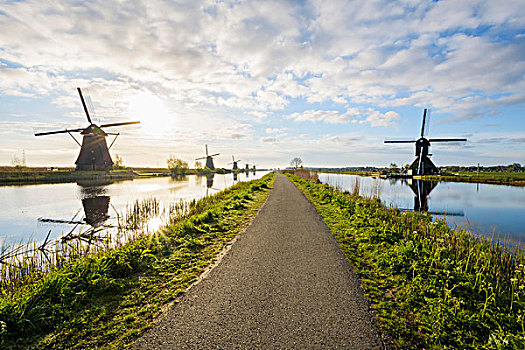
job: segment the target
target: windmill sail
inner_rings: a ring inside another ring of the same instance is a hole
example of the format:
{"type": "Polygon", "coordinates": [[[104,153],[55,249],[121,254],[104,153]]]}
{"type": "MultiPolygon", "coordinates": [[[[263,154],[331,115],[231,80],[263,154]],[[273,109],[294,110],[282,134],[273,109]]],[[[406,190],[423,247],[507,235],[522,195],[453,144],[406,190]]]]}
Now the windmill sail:
{"type": "Polygon", "coordinates": [[[447,139],[443,138],[427,139],[426,135],[428,131],[430,123],[430,109],[424,109],[421,131],[421,137],[416,140],[385,140],[384,143],[414,143],[416,148],[415,152],[416,158],[410,166],[411,171],[417,175],[427,175],[438,174],[439,170],[430,159],[429,149],[430,149],[431,142],[451,142],[468,141],[464,138],[453,138],[447,139]]]}
{"type": "Polygon", "coordinates": [[[197,158],[195,160],[207,159],[206,160],[206,167],[210,169],[211,170],[215,170],[214,162],[213,161],[213,157],[218,156],[220,153],[209,155],[208,150],[208,148],[207,143],[205,146],[206,156],[197,158]]]}
{"type": "Polygon", "coordinates": [[[77,88],[85,115],[90,124],[86,128],[68,129],[45,132],[41,132],[35,133],[35,136],[39,136],[64,133],[69,133],[81,147],[80,152],[76,161],[76,170],[110,170],[114,167],[105,138],[109,135],[115,135],[114,143],[119,133],[107,133],[101,128],[135,124],[139,124],[139,121],[113,123],[105,124],[99,126],[93,123],[92,118],[95,116],[92,102],[88,95],[79,88],[77,88]],[[81,145],[71,134],[78,131],[83,137],[81,145]]]}

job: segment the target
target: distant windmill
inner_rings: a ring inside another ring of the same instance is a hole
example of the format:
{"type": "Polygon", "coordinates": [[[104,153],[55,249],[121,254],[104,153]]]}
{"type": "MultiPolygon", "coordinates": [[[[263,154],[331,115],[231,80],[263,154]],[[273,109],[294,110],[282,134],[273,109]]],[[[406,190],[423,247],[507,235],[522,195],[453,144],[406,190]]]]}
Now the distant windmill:
{"type": "Polygon", "coordinates": [[[250,167],[249,163],[246,163],[245,167],[245,171],[248,172],[249,172],[250,168],[250,167]]]}
{"type": "Polygon", "coordinates": [[[255,175],[256,169],[256,165],[254,162],[252,169],[252,170],[255,175]]]}
{"type": "Polygon", "coordinates": [[[232,154],[232,163],[228,163],[228,165],[231,164],[233,164],[232,169],[232,171],[237,171],[239,169],[238,166],[238,162],[242,161],[240,160],[235,160],[234,156],[232,154]]]}
{"type": "Polygon", "coordinates": [[[111,170],[113,167],[113,162],[109,153],[109,150],[117,139],[119,133],[107,133],[101,129],[104,127],[110,127],[134,124],[139,124],[139,121],[125,122],[105,124],[98,126],[92,122],[81,88],[77,88],[87,119],[90,124],[87,128],[70,129],[48,132],[35,133],[35,136],[39,136],[63,133],[68,133],[81,148],[79,155],[76,161],[76,170],[111,170]],[[71,133],[78,132],[83,136],[82,144],[79,143],[71,133]],[[108,148],[105,137],[109,135],[114,135],[115,137],[108,148]]]}
{"type": "Polygon", "coordinates": [[[206,167],[210,169],[211,170],[215,170],[214,164],[213,161],[213,157],[214,157],[220,154],[221,153],[212,154],[214,155],[209,155],[208,151],[208,147],[206,143],[205,147],[206,151],[206,156],[204,157],[196,158],[196,160],[205,159],[206,159],[206,167]]]}
{"type": "MultiPolygon", "coordinates": [[[[394,140],[387,140],[383,143],[415,143],[416,150],[415,154],[416,158],[410,166],[414,175],[428,175],[437,174],[440,172],[430,159],[429,149],[431,142],[451,142],[468,141],[464,138],[446,139],[427,139],[425,136],[426,133],[425,128],[425,124],[427,115],[427,109],[424,109],[423,119],[420,138],[416,140],[402,140],[398,141],[394,140]]],[[[428,111],[428,115],[430,119],[430,111],[428,111]]]]}

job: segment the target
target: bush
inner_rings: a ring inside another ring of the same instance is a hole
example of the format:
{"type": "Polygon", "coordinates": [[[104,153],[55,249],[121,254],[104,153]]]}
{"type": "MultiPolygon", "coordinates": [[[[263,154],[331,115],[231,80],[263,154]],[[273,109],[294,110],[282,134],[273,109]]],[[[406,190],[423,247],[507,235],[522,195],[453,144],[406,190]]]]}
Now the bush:
{"type": "Polygon", "coordinates": [[[173,155],[170,155],[167,160],[167,166],[170,171],[172,175],[184,175],[187,171],[189,168],[188,163],[182,160],[177,158],[173,155]]]}

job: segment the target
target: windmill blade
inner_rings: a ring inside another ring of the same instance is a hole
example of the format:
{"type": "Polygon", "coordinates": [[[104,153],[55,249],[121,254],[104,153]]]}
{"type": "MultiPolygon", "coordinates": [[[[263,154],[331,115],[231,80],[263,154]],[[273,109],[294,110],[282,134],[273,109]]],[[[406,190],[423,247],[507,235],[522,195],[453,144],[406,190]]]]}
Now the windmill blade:
{"type": "Polygon", "coordinates": [[[414,143],[417,141],[413,140],[385,140],[384,143],[414,143]]]}
{"type": "Polygon", "coordinates": [[[36,133],[33,135],[37,136],[41,136],[46,135],[63,133],[78,132],[82,131],[86,128],[80,128],[78,129],[66,129],[57,131],[45,132],[36,133]]]}
{"type": "Polygon", "coordinates": [[[427,109],[425,107],[424,112],[422,126],[421,133],[421,137],[424,137],[425,123],[427,113],[427,109]]]}
{"type": "Polygon", "coordinates": [[[218,156],[220,153],[218,153],[216,154],[210,155],[210,157],[218,156]]]}
{"type": "Polygon", "coordinates": [[[467,141],[467,139],[465,138],[452,138],[448,139],[430,139],[427,141],[432,142],[454,142],[467,141]]]}
{"type": "Polygon", "coordinates": [[[89,113],[86,103],[83,96],[82,91],[78,86],[77,89],[80,96],[83,107],[88,120],[90,124],[93,124],[91,119],[89,113]]]}
{"type": "Polygon", "coordinates": [[[428,109],[427,112],[426,125],[424,133],[424,136],[428,135],[429,131],[429,129],[431,122],[431,109],[428,109]]]}
{"type": "Polygon", "coordinates": [[[88,89],[84,89],[84,93],[87,106],[91,117],[94,119],[96,118],[96,115],[93,103],[91,99],[90,94],[88,89]]]}
{"type": "Polygon", "coordinates": [[[84,225],[87,223],[80,221],[70,220],[56,219],[48,218],[43,218],[41,217],[36,220],[40,222],[50,223],[67,224],[71,224],[84,225]]]}
{"type": "Polygon", "coordinates": [[[140,124],[140,121],[132,121],[130,122],[123,122],[117,123],[103,124],[99,126],[101,127],[110,127],[126,125],[139,124],[140,124]]]}
{"type": "Polygon", "coordinates": [[[199,158],[194,159],[196,160],[206,159],[208,157],[201,157],[199,158]]]}
{"type": "Polygon", "coordinates": [[[237,163],[241,161],[242,160],[236,160],[238,161],[234,161],[237,163]]]}

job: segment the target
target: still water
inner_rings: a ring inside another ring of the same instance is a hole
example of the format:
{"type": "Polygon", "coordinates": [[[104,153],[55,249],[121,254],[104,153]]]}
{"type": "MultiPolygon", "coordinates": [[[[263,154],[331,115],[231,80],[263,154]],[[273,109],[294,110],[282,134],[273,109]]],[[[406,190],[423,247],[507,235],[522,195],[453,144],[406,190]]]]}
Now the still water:
{"type": "MultiPolygon", "coordinates": [[[[247,173],[235,174],[216,174],[212,176],[202,176],[190,175],[177,179],[169,177],[163,177],[129,180],[117,182],[87,182],[18,186],[0,186],[0,245],[9,246],[32,241],[42,242],[51,230],[49,239],[54,239],[67,234],[73,230],[86,230],[94,226],[113,226],[117,224],[117,216],[122,217],[135,201],[153,198],[157,199],[161,208],[182,201],[186,202],[212,194],[229,187],[239,181],[249,181],[264,176],[267,172],[247,173]]],[[[164,223],[167,218],[159,217],[152,221],[150,229],[154,230],[164,223]]]]}
{"type": "Polygon", "coordinates": [[[429,212],[434,218],[443,219],[452,227],[466,229],[476,234],[482,234],[492,239],[507,238],[509,245],[521,244],[525,243],[525,188],[499,185],[465,183],[439,182],[431,182],[418,180],[384,179],[351,175],[319,173],[319,180],[343,190],[353,191],[357,180],[360,195],[367,197],[379,197],[385,205],[398,208],[402,210],[421,210],[429,212]]]}

